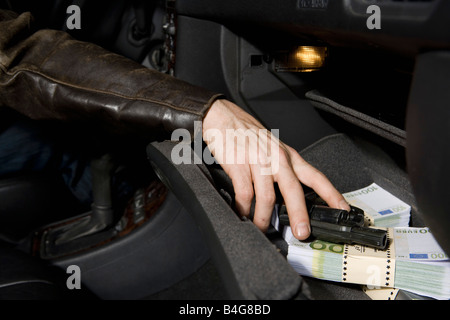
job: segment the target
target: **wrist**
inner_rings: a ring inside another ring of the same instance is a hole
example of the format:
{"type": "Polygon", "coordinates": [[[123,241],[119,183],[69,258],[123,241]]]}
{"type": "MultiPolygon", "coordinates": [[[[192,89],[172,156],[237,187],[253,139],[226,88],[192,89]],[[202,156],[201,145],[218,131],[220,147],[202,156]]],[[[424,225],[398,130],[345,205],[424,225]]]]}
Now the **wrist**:
{"type": "Polygon", "coordinates": [[[217,124],[217,119],[222,118],[219,114],[221,109],[225,107],[225,105],[223,101],[223,99],[216,99],[211,105],[210,107],[204,116],[202,125],[203,133],[207,130],[211,128],[214,128],[217,124]]]}

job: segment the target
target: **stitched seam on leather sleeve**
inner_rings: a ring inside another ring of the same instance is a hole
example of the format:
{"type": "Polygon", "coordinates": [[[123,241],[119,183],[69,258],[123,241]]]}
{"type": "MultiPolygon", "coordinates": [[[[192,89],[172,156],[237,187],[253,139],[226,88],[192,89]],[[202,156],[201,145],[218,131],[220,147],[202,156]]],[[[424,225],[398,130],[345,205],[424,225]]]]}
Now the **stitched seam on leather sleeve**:
{"type": "MultiPolygon", "coordinates": [[[[27,72],[38,75],[46,79],[55,83],[74,88],[90,92],[98,93],[102,94],[111,95],[128,100],[136,101],[140,101],[152,103],[164,106],[179,111],[196,115],[201,116],[204,114],[201,112],[197,112],[189,110],[156,100],[145,98],[141,98],[128,96],[115,92],[108,91],[104,90],[92,89],[72,84],[59,80],[55,79],[37,71],[24,68],[20,69],[12,73],[5,70],[4,66],[2,64],[2,70],[8,75],[15,77],[21,73],[27,72]]],[[[205,108],[205,104],[203,108],[205,108]]]]}

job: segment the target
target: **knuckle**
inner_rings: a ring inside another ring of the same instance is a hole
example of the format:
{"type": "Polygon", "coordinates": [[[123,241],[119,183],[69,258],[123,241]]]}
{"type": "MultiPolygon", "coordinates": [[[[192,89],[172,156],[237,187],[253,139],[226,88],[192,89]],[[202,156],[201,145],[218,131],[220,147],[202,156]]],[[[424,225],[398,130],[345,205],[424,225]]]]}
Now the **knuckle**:
{"type": "Polygon", "coordinates": [[[236,199],[242,201],[247,202],[251,202],[254,196],[254,192],[253,192],[252,188],[240,188],[240,189],[236,191],[236,199]]]}
{"type": "Polygon", "coordinates": [[[290,157],[287,152],[284,148],[280,148],[278,154],[279,159],[280,163],[284,164],[285,163],[290,163],[290,157]]]}
{"type": "Polygon", "coordinates": [[[260,202],[261,204],[268,205],[274,205],[276,201],[276,197],[274,193],[266,193],[262,195],[258,195],[256,200],[260,202]]]}

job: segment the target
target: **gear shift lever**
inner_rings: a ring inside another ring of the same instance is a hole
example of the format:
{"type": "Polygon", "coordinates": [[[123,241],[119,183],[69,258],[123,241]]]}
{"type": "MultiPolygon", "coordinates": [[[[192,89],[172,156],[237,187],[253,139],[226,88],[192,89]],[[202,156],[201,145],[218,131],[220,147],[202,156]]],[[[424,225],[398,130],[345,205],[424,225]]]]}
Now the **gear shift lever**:
{"type": "Polygon", "coordinates": [[[98,158],[91,161],[92,182],[93,194],[93,201],[91,215],[78,222],[73,226],[65,230],[55,238],[55,244],[57,245],[104,230],[112,225],[114,221],[114,213],[112,205],[111,188],[111,178],[114,167],[114,165],[110,154],[106,154],[98,158]]]}

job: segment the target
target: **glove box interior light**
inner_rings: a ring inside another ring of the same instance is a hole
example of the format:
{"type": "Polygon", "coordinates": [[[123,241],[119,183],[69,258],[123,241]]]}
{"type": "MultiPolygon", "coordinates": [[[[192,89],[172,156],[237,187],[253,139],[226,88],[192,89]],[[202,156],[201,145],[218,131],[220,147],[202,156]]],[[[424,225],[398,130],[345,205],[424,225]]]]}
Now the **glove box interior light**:
{"type": "Polygon", "coordinates": [[[275,72],[310,72],[319,70],[324,67],[328,53],[327,47],[307,46],[298,46],[289,51],[281,52],[276,55],[275,62],[275,72]]]}

